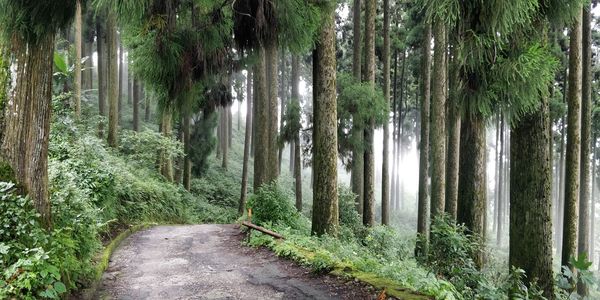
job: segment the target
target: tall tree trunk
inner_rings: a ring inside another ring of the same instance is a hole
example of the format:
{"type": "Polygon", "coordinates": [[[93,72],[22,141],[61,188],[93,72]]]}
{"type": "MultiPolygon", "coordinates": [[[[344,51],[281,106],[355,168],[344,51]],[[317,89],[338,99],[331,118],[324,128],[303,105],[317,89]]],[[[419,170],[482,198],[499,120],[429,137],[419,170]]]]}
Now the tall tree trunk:
{"type": "Polygon", "coordinates": [[[582,78],[582,15],[580,12],[575,19],[570,31],[569,71],[568,90],[568,111],[567,142],[565,180],[565,197],[563,231],[563,237],[561,265],[567,265],[573,268],[570,262],[570,257],[577,257],[578,211],[580,184],[580,165],[581,145],[580,126],[581,122],[582,78]]]}
{"type": "MultiPolygon", "coordinates": [[[[383,130],[383,151],[382,174],[382,184],[381,188],[382,198],[382,225],[389,225],[389,208],[390,202],[389,179],[389,121],[386,119],[383,130]]],[[[389,0],[384,0],[383,3],[384,17],[383,32],[384,36],[383,55],[384,65],[383,69],[384,85],[384,96],[388,109],[390,105],[390,36],[389,29],[390,25],[389,8],[389,0]]]]}
{"type": "MultiPolygon", "coordinates": [[[[448,122],[447,156],[446,177],[446,189],[445,210],[455,221],[457,214],[458,188],[459,162],[460,136],[461,113],[459,96],[454,92],[448,104],[448,114],[447,118],[448,122]]],[[[455,68],[450,75],[449,85],[451,90],[455,90],[459,74],[458,72],[458,68],[455,68]]]]}
{"type": "Polygon", "coordinates": [[[504,217],[503,213],[504,211],[504,204],[503,191],[504,187],[503,182],[505,180],[504,175],[504,147],[505,143],[504,139],[505,133],[504,117],[501,111],[500,116],[500,124],[501,128],[500,141],[499,167],[500,171],[498,182],[499,190],[498,188],[497,211],[498,209],[497,218],[497,224],[496,241],[497,245],[501,245],[502,240],[504,217]]]}
{"type": "Polygon", "coordinates": [[[253,123],[252,116],[252,102],[253,97],[252,92],[253,81],[252,76],[253,75],[251,70],[247,70],[247,100],[246,98],[247,106],[245,132],[244,152],[243,157],[242,179],[240,200],[238,210],[238,215],[243,215],[245,209],[246,203],[246,199],[248,180],[249,164],[250,144],[250,140],[252,137],[252,121],[253,123]]]}
{"type": "Polygon", "coordinates": [[[431,188],[431,217],[432,219],[444,212],[445,200],[445,171],[446,164],[445,160],[446,152],[445,108],[446,96],[445,88],[446,76],[446,34],[445,25],[440,21],[435,21],[433,25],[433,31],[435,43],[434,56],[434,67],[432,89],[431,122],[431,164],[432,171],[431,188]]]}
{"type": "Polygon", "coordinates": [[[82,80],[82,66],[81,62],[82,58],[82,9],[81,0],[77,0],[76,3],[75,26],[75,60],[74,69],[75,67],[74,76],[74,102],[75,116],[78,120],[81,116],[81,102],[82,80]]]}
{"type": "Polygon", "coordinates": [[[258,61],[255,66],[254,77],[254,94],[255,100],[253,109],[255,113],[253,117],[255,134],[251,141],[255,148],[254,157],[254,183],[253,185],[255,193],[263,184],[268,182],[267,167],[268,169],[268,154],[267,154],[269,142],[269,102],[267,86],[266,69],[266,60],[264,47],[259,47],[257,52],[258,61]]]}
{"type": "Polygon", "coordinates": [[[563,115],[561,123],[561,139],[560,148],[559,171],[559,195],[557,211],[557,230],[556,228],[557,240],[556,238],[557,243],[556,247],[557,251],[557,256],[563,257],[562,256],[563,227],[564,215],[565,175],[565,159],[566,137],[565,131],[566,125],[566,121],[563,115]]]}
{"type": "Polygon", "coordinates": [[[492,232],[497,232],[498,219],[498,215],[499,209],[498,211],[499,195],[498,196],[499,188],[499,181],[500,167],[499,169],[500,163],[500,159],[499,155],[500,151],[500,133],[501,129],[500,122],[501,122],[500,113],[496,113],[495,130],[496,135],[495,142],[495,163],[494,178],[495,176],[494,183],[494,193],[493,216],[492,220],[493,224],[492,232]]]}
{"type": "Polygon", "coordinates": [[[548,128],[550,127],[548,99],[544,97],[541,101],[541,106],[537,111],[521,118],[512,131],[511,147],[510,204],[510,234],[509,261],[510,265],[524,270],[528,276],[524,279],[530,283],[536,282],[544,292],[544,296],[550,299],[554,298],[554,284],[552,260],[552,203],[551,190],[552,182],[549,145],[551,141],[548,128]]]}
{"type": "Polygon", "coordinates": [[[417,231],[419,235],[417,242],[416,251],[417,256],[425,255],[428,251],[429,225],[430,206],[428,194],[428,190],[430,138],[430,107],[431,61],[430,48],[431,50],[431,24],[427,23],[425,29],[421,49],[422,54],[421,59],[421,84],[420,82],[421,94],[420,104],[421,116],[420,124],[421,130],[420,134],[419,169],[417,231]]]}
{"type": "Polygon", "coordinates": [[[232,104],[231,104],[227,107],[226,111],[228,124],[227,122],[227,137],[228,135],[227,143],[226,147],[230,148],[232,147],[233,139],[233,119],[232,108],[232,104]]]}
{"type": "Polygon", "coordinates": [[[336,92],[336,59],[335,10],[331,9],[327,14],[322,25],[317,46],[313,53],[316,64],[312,65],[315,69],[314,87],[316,96],[313,100],[314,117],[313,140],[314,153],[313,168],[320,170],[314,174],[313,204],[312,227],[311,232],[316,235],[329,234],[336,237],[339,225],[338,216],[337,165],[337,115],[336,92]]]}
{"type": "MultiPolygon", "coordinates": [[[[364,155],[364,197],[363,224],[367,226],[373,226],[375,223],[375,213],[374,209],[375,203],[375,195],[374,191],[375,179],[374,146],[374,132],[375,124],[374,119],[371,115],[368,120],[364,133],[364,144],[365,148],[364,155]]],[[[375,80],[375,30],[376,0],[365,0],[365,63],[364,78],[374,90],[375,80]]]]}
{"type": "MultiPolygon", "coordinates": [[[[459,189],[458,191],[459,195],[457,218],[458,223],[463,223],[474,234],[480,237],[484,237],[485,219],[486,211],[486,188],[485,175],[486,171],[485,164],[486,141],[485,136],[485,121],[482,115],[478,112],[467,112],[461,124],[460,164],[459,189]]],[[[483,251],[475,253],[473,259],[478,267],[483,267],[483,251]]]]}
{"type": "Polygon", "coordinates": [[[217,159],[221,159],[222,146],[223,134],[222,126],[223,122],[222,123],[223,116],[222,107],[218,107],[218,122],[216,130],[217,139],[217,143],[216,152],[215,154],[217,159]]]}
{"type": "Polygon", "coordinates": [[[279,176],[278,145],[278,75],[278,51],[276,42],[266,46],[266,60],[268,84],[268,123],[269,121],[268,130],[267,173],[267,182],[275,181],[279,176]]]}
{"type": "MultiPolygon", "coordinates": [[[[107,52],[107,38],[104,26],[103,24],[104,20],[102,20],[100,16],[97,16],[97,30],[96,28],[97,36],[98,67],[97,69],[98,77],[98,93],[99,115],[103,117],[107,116],[106,102],[107,86],[107,52]]],[[[104,121],[101,121],[98,126],[98,134],[100,138],[104,138],[104,121]]]]}
{"type": "MultiPolygon", "coordinates": [[[[357,195],[356,202],[356,207],[360,215],[362,216],[364,208],[364,171],[363,150],[354,148],[352,152],[352,162],[351,179],[352,191],[357,195]]],[[[361,81],[361,55],[362,51],[361,36],[361,0],[354,0],[353,11],[353,76],[357,83],[361,81]]],[[[358,144],[363,142],[363,128],[353,124],[352,131],[352,135],[358,144]]]]}
{"type": "Polygon", "coordinates": [[[116,149],[118,141],[117,131],[118,129],[118,99],[119,95],[118,70],[117,50],[118,52],[117,41],[117,33],[116,16],[111,12],[108,17],[107,27],[108,61],[108,91],[109,113],[108,145],[116,149]]]}
{"type": "MultiPolygon", "coordinates": [[[[293,156],[294,164],[293,173],[295,181],[295,199],[296,209],[300,212],[302,212],[303,199],[302,198],[302,164],[301,160],[300,139],[300,131],[295,133],[294,140],[292,144],[294,148],[294,158],[293,156]]],[[[297,55],[293,55],[292,58],[291,81],[291,100],[298,104],[299,108],[300,100],[299,86],[300,76],[300,60],[297,55]]]]}
{"type": "Polygon", "coordinates": [[[135,131],[139,131],[139,113],[140,91],[140,87],[138,83],[137,79],[133,79],[133,86],[132,90],[133,94],[133,104],[132,102],[133,108],[133,130],[135,131]]]}
{"type": "Polygon", "coordinates": [[[191,172],[192,166],[190,156],[191,144],[190,146],[191,136],[191,117],[189,112],[184,112],[183,121],[182,128],[183,126],[183,135],[184,151],[185,157],[182,159],[184,160],[183,167],[183,185],[186,190],[189,191],[191,190],[191,172]]]}
{"type": "Polygon", "coordinates": [[[395,192],[395,179],[397,175],[398,169],[398,162],[397,158],[398,154],[396,143],[397,129],[397,91],[397,82],[398,60],[398,50],[394,50],[394,60],[393,95],[393,100],[391,109],[392,111],[392,136],[393,152],[392,156],[393,158],[392,167],[391,188],[390,199],[392,206],[392,210],[397,210],[398,208],[395,204],[396,193],[395,192]]]}
{"type": "MultiPolygon", "coordinates": [[[[280,97],[281,101],[279,121],[279,128],[283,128],[284,124],[284,117],[286,109],[287,95],[287,89],[285,77],[286,67],[286,62],[285,51],[281,51],[280,54],[281,68],[280,66],[281,71],[280,73],[281,77],[279,81],[280,85],[280,97]]],[[[281,168],[283,155],[284,144],[278,146],[278,168],[280,174],[282,170],[281,168]]]]}
{"type": "MultiPolygon", "coordinates": [[[[150,122],[151,110],[151,108],[150,97],[146,94],[143,96],[145,105],[144,106],[144,121],[146,122],[150,122]]],[[[143,95],[144,93],[144,91],[143,84],[140,85],[140,89],[142,92],[143,95]]]]}
{"type": "Polygon", "coordinates": [[[595,240],[596,219],[595,217],[596,211],[595,207],[596,203],[596,190],[597,178],[596,174],[597,148],[596,150],[597,137],[595,133],[592,139],[592,162],[591,171],[592,177],[591,182],[592,180],[591,189],[592,187],[591,206],[591,219],[590,245],[590,261],[593,261],[600,265],[600,261],[595,260],[594,254],[595,252],[595,244],[596,238],[595,240]]]}
{"type": "Polygon", "coordinates": [[[229,105],[222,108],[221,122],[222,136],[221,142],[222,154],[222,162],[221,166],[224,170],[228,170],[228,154],[229,132],[229,105]]]}
{"type": "MultiPolygon", "coordinates": [[[[580,170],[580,182],[581,186],[580,191],[579,214],[578,241],[578,256],[585,255],[591,259],[589,240],[590,234],[590,160],[591,132],[591,118],[592,112],[591,89],[591,68],[592,64],[591,59],[591,3],[588,6],[583,8],[582,25],[582,80],[581,84],[582,88],[581,103],[581,147],[580,170]]],[[[578,293],[583,296],[587,296],[589,292],[588,286],[580,281],[578,284],[578,293]]]]}
{"type": "MultiPolygon", "coordinates": [[[[165,177],[167,181],[172,182],[174,181],[173,167],[172,158],[164,151],[160,151],[160,170],[161,174],[165,177]]],[[[169,107],[167,107],[162,110],[160,129],[162,136],[167,138],[171,138],[172,132],[172,122],[173,114],[169,107]]]]}
{"type": "Polygon", "coordinates": [[[33,204],[40,216],[41,225],[48,229],[51,229],[51,211],[48,188],[48,140],[50,126],[52,87],[54,34],[50,33],[40,37],[36,43],[24,41],[18,36],[14,38],[11,48],[16,61],[15,66],[15,83],[5,107],[2,149],[2,160],[6,161],[14,173],[15,179],[32,200],[33,204]]]}
{"type": "Polygon", "coordinates": [[[123,49],[122,42],[119,36],[118,43],[118,122],[121,122],[122,118],[123,96],[123,84],[124,68],[126,64],[124,63],[123,58],[123,49]]]}

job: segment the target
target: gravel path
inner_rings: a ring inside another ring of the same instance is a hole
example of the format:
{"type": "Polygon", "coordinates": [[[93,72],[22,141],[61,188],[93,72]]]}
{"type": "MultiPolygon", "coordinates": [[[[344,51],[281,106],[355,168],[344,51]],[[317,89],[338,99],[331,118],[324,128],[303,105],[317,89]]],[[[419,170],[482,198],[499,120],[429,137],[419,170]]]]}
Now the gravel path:
{"type": "Polygon", "coordinates": [[[113,255],[109,267],[104,275],[96,299],[276,299],[376,299],[377,291],[353,281],[346,281],[330,276],[317,276],[289,261],[277,258],[268,250],[245,247],[241,243],[244,236],[236,225],[194,225],[190,226],[159,226],[134,234],[125,240],[113,255]]]}

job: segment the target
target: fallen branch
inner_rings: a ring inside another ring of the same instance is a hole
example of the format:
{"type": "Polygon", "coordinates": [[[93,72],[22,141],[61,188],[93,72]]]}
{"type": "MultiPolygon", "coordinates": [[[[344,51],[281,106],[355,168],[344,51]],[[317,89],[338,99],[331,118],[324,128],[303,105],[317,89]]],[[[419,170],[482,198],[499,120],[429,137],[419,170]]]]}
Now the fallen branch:
{"type": "Polygon", "coordinates": [[[253,224],[247,221],[243,221],[242,224],[243,225],[249,227],[249,228],[257,230],[263,233],[271,236],[278,239],[285,239],[283,236],[277,233],[260,226],[253,224]]]}

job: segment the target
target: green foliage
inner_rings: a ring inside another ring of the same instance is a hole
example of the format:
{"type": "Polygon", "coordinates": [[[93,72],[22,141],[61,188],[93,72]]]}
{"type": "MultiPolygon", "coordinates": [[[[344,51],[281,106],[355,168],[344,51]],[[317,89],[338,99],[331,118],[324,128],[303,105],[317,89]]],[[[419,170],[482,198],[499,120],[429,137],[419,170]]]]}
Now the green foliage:
{"type": "Polygon", "coordinates": [[[192,163],[192,173],[197,176],[202,176],[207,172],[209,164],[209,156],[216,147],[216,139],[214,135],[214,130],[217,124],[217,115],[214,113],[209,113],[203,112],[201,117],[195,118],[191,130],[189,157],[192,163]]]}
{"type": "Polygon", "coordinates": [[[162,153],[167,157],[174,160],[184,156],[183,144],[175,139],[174,137],[169,138],[165,137],[156,131],[147,128],[139,132],[128,130],[123,130],[120,132],[121,136],[120,137],[119,150],[137,163],[147,168],[153,168],[155,165],[158,158],[158,153],[162,153]]]}
{"type": "Polygon", "coordinates": [[[5,41],[10,41],[16,38],[21,41],[35,45],[43,39],[54,35],[61,29],[68,25],[75,14],[76,1],[70,0],[0,0],[0,6],[4,10],[0,16],[0,24],[3,24],[1,28],[5,41]]]}
{"type": "Polygon", "coordinates": [[[300,131],[302,128],[302,110],[299,101],[292,101],[286,104],[286,109],[283,118],[283,126],[280,131],[279,141],[281,148],[285,142],[290,142],[295,141],[295,139],[299,137],[300,131]]]}
{"type": "Polygon", "coordinates": [[[276,5],[276,14],[279,33],[279,38],[280,44],[287,46],[293,53],[302,54],[314,47],[314,43],[317,38],[317,34],[321,24],[321,11],[317,6],[310,2],[303,0],[289,0],[287,1],[278,1],[276,5]]]}
{"type": "Polygon", "coordinates": [[[389,108],[383,96],[382,90],[378,87],[374,89],[368,82],[357,82],[350,74],[342,73],[337,76],[338,99],[337,103],[338,133],[338,149],[339,155],[349,167],[352,149],[363,149],[368,145],[363,145],[362,140],[352,134],[352,127],[363,128],[368,124],[369,120],[374,119],[377,128],[388,122],[389,114],[389,108]]]}
{"type": "Polygon", "coordinates": [[[94,225],[76,224],[70,228],[55,229],[50,232],[45,231],[38,222],[39,216],[34,209],[30,199],[16,194],[12,183],[0,182],[0,225],[0,267],[3,271],[0,275],[0,298],[7,298],[18,297],[22,299],[31,299],[46,298],[57,299],[66,292],[66,285],[72,284],[68,278],[74,278],[86,272],[85,263],[91,258],[82,252],[77,253],[76,241],[72,239],[73,232],[84,226],[92,226],[94,225]]]}
{"type": "Polygon", "coordinates": [[[562,299],[586,299],[577,294],[577,284],[584,284],[591,289],[599,283],[594,276],[593,272],[589,269],[593,263],[589,261],[586,253],[584,253],[576,259],[571,256],[570,263],[574,270],[573,272],[568,266],[562,266],[561,273],[557,275],[556,280],[558,289],[556,290],[557,298],[562,299]]]}
{"type": "Polygon", "coordinates": [[[252,209],[252,221],[258,225],[275,224],[296,228],[299,225],[298,222],[299,215],[290,199],[291,197],[283,192],[279,187],[276,181],[272,183],[264,185],[250,197],[247,203],[247,207],[252,209]]]}

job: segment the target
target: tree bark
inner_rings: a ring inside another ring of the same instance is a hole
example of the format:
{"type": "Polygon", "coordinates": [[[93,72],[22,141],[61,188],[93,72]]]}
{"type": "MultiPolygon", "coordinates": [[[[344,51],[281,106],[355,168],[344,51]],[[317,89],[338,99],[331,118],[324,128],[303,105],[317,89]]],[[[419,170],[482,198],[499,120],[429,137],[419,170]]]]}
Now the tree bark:
{"type": "Polygon", "coordinates": [[[269,123],[268,128],[267,173],[267,182],[271,182],[277,179],[279,175],[278,144],[278,74],[278,51],[276,42],[266,46],[266,60],[268,83],[268,121],[269,123]]]}
{"type": "MultiPolygon", "coordinates": [[[[461,114],[458,96],[453,94],[448,105],[448,114],[447,118],[448,122],[447,156],[446,177],[446,188],[445,211],[449,214],[452,219],[456,220],[457,212],[458,190],[459,162],[460,136],[461,114]]],[[[449,81],[450,89],[454,90],[459,75],[458,68],[455,68],[449,81]]]]}
{"type": "Polygon", "coordinates": [[[144,100],[144,121],[146,122],[150,122],[151,111],[151,107],[150,98],[146,93],[144,96],[144,91],[143,84],[139,86],[142,93],[144,100]]]}
{"type": "Polygon", "coordinates": [[[502,240],[504,217],[504,203],[503,191],[504,187],[503,182],[505,180],[504,175],[504,147],[505,143],[504,138],[505,127],[504,122],[504,117],[502,113],[500,113],[500,124],[501,128],[500,141],[499,166],[500,171],[498,181],[498,190],[497,209],[498,211],[496,220],[497,224],[496,241],[497,245],[501,245],[502,240]]]}
{"type": "Polygon", "coordinates": [[[525,279],[528,283],[536,282],[543,291],[545,297],[551,300],[554,296],[554,282],[552,264],[552,203],[551,190],[552,182],[549,145],[551,141],[548,128],[550,128],[548,98],[543,98],[537,111],[521,118],[512,131],[511,148],[510,203],[510,232],[509,261],[510,265],[525,270],[527,275],[525,279]]]}
{"type": "Polygon", "coordinates": [[[118,100],[119,96],[118,71],[119,73],[118,66],[117,53],[118,49],[117,44],[117,33],[116,16],[111,12],[108,17],[107,28],[108,62],[107,68],[108,72],[108,91],[109,113],[108,143],[110,147],[116,148],[118,144],[118,138],[117,134],[118,126],[118,100]]]}
{"type": "Polygon", "coordinates": [[[238,215],[243,215],[245,209],[246,203],[248,179],[249,160],[250,148],[250,140],[252,137],[252,101],[253,98],[252,93],[252,87],[253,81],[252,70],[247,70],[247,98],[246,100],[247,104],[247,108],[245,128],[245,134],[244,151],[243,158],[242,179],[240,200],[238,210],[238,215]]]}
{"type": "Polygon", "coordinates": [[[430,205],[428,191],[430,136],[430,95],[431,73],[431,57],[430,53],[431,45],[431,24],[425,24],[425,32],[423,37],[421,49],[422,53],[421,60],[421,81],[420,86],[421,90],[420,109],[421,118],[420,123],[421,130],[420,134],[419,169],[418,198],[417,232],[419,235],[415,253],[419,256],[425,255],[428,251],[429,225],[430,205]]]}
{"type": "Polygon", "coordinates": [[[255,66],[254,77],[254,98],[255,96],[254,108],[255,114],[253,118],[254,122],[255,138],[251,139],[255,148],[254,159],[254,191],[256,192],[263,184],[268,182],[267,172],[268,164],[269,126],[269,102],[266,78],[266,60],[264,47],[260,46],[257,50],[258,61],[255,66]]]}
{"type": "Polygon", "coordinates": [[[431,156],[432,162],[431,166],[432,170],[431,189],[431,218],[441,215],[444,211],[445,201],[445,182],[446,164],[445,160],[446,152],[445,108],[446,96],[445,90],[446,74],[446,34],[445,25],[440,21],[435,21],[433,25],[433,31],[435,43],[434,56],[434,65],[432,89],[431,122],[431,156]]]}
{"type": "Polygon", "coordinates": [[[133,86],[132,90],[133,94],[133,99],[132,103],[133,109],[133,130],[137,132],[139,131],[139,113],[140,91],[140,87],[137,79],[133,78],[133,86]]]}
{"type": "Polygon", "coordinates": [[[82,9],[81,0],[77,0],[76,4],[75,25],[75,45],[74,86],[74,104],[75,115],[76,119],[80,119],[81,115],[81,102],[82,80],[82,66],[81,62],[82,58],[82,9]]]}
{"type": "Polygon", "coordinates": [[[222,137],[221,141],[222,155],[222,162],[221,166],[224,170],[228,170],[228,155],[229,133],[229,106],[224,106],[226,107],[222,107],[221,121],[222,137]]]}
{"type": "Polygon", "coordinates": [[[316,235],[328,234],[336,236],[338,231],[339,223],[337,183],[337,115],[336,92],[336,55],[335,10],[331,9],[326,15],[319,34],[318,44],[314,53],[316,62],[313,66],[316,76],[314,84],[316,96],[313,100],[314,117],[313,140],[314,153],[313,168],[320,171],[314,173],[313,206],[312,225],[311,232],[316,235]]]}
{"type": "MultiPolygon", "coordinates": [[[[281,71],[280,73],[281,77],[279,82],[280,84],[280,95],[281,103],[279,117],[279,128],[283,128],[284,124],[284,117],[286,109],[287,95],[287,89],[285,77],[286,69],[286,62],[285,51],[281,51],[280,54],[281,68],[280,66],[281,71]]],[[[284,144],[280,145],[278,144],[278,169],[280,174],[282,170],[281,168],[283,155],[284,144]]]]}
{"type": "MultiPolygon", "coordinates": [[[[173,167],[172,158],[164,151],[160,151],[160,170],[161,174],[165,177],[167,181],[172,182],[174,181],[173,167]]],[[[162,136],[167,138],[171,138],[172,132],[172,121],[173,115],[172,111],[168,108],[163,108],[160,127],[162,136]]]]}
{"type": "MultiPolygon", "coordinates": [[[[373,226],[375,223],[375,213],[374,209],[375,203],[375,195],[374,191],[375,179],[374,146],[373,142],[375,125],[373,117],[369,117],[364,132],[364,197],[363,224],[367,226],[373,226]]],[[[375,30],[376,0],[365,0],[365,60],[364,81],[369,83],[374,91],[375,82],[375,30]]]]}
{"type": "MultiPolygon", "coordinates": [[[[458,191],[460,196],[458,204],[457,222],[465,224],[468,229],[474,234],[480,237],[484,237],[486,201],[485,162],[486,143],[485,140],[485,119],[478,113],[468,113],[462,121],[461,128],[460,163],[459,189],[458,191]]],[[[478,267],[483,267],[483,253],[479,252],[474,255],[474,261],[478,267]]]]}
{"type": "MultiPolygon", "coordinates": [[[[303,201],[302,196],[302,164],[301,160],[300,137],[300,131],[295,133],[294,140],[292,144],[294,148],[294,155],[293,159],[294,163],[293,173],[295,181],[295,199],[296,209],[300,212],[302,212],[303,201]]],[[[300,77],[300,60],[297,55],[293,55],[292,58],[291,81],[291,101],[295,101],[299,107],[300,101],[299,85],[300,77]]]]}
{"type": "MultiPolygon", "coordinates": [[[[389,137],[389,121],[386,119],[383,130],[383,151],[382,174],[382,184],[381,188],[382,198],[382,225],[389,225],[390,196],[389,185],[389,137]]],[[[389,0],[383,0],[384,19],[383,30],[384,37],[383,52],[384,68],[383,66],[384,96],[388,109],[390,105],[390,36],[389,29],[390,25],[389,8],[389,0]]]]}
{"type": "MultiPolygon", "coordinates": [[[[103,117],[107,116],[106,107],[107,79],[106,77],[107,73],[107,37],[102,23],[104,22],[98,14],[97,19],[97,30],[96,28],[97,36],[98,67],[97,74],[98,72],[98,91],[99,115],[103,117]]],[[[104,123],[105,122],[101,121],[98,126],[98,134],[100,138],[104,138],[104,123]]]]}
{"type": "MultiPolygon", "coordinates": [[[[364,151],[360,147],[357,149],[353,149],[352,154],[351,184],[353,193],[357,194],[356,203],[356,207],[360,215],[362,216],[364,208],[364,159],[363,155],[364,151]]],[[[361,37],[361,0],[354,0],[353,13],[353,75],[356,82],[361,82],[361,54],[362,50],[361,37]]],[[[357,125],[353,125],[352,130],[352,135],[358,144],[363,142],[363,129],[357,125]]]]}
{"type": "Polygon", "coordinates": [[[52,227],[51,209],[48,188],[48,147],[51,112],[54,36],[50,33],[42,37],[35,43],[27,42],[16,36],[12,44],[12,52],[16,60],[15,68],[16,72],[15,84],[5,108],[2,148],[2,157],[11,167],[17,182],[24,191],[32,200],[34,206],[39,214],[42,226],[48,229],[52,227]]]}
{"type": "Polygon", "coordinates": [[[125,64],[123,60],[123,49],[122,42],[119,36],[118,43],[118,122],[121,122],[122,118],[123,96],[123,82],[124,68],[125,64]]]}
{"type": "Polygon", "coordinates": [[[191,190],[191,173],[192,165],[190,157],[191,144],[190,146],[191,138],[191,117],[189,112],[185,112],[183,118],[183,135],[184,151],[185,157],[183,158],[184,162],[183,167],[183,185],[186,190],[189,191],[191,190]]]}
{"type": "Polygon", "coordinates": [[[571,28],[570,33],[569,68],[568,93],[568,111],[567,142],[565,178],[565,197],[561,265],[567,265],[574,269],[570,262],[570,258],[577,256],[578,212],[580,185],[580,174],[581,136],[580,136],[582,88],[582,60],[581,56],[582,44],[582,14],[578,14],[571,28]]]}
{"type": "MultiPolygon", "coordinates": [[[[591,11],[592,7],[589,3],[588,6],[583,8],[582,24],[582,80],[581,84],[582,88],[581,103],[581,147],[580,170],[580,191],[579,214],[578,239],[578,256],[586,255],[591,261],[590,246],[590,179],[590,157],[591,135],[591,118],[592,112],[591,89],[591,68],[592,64],[591,57],[591,11]]],[[[589,292],[588,286],[580,281],[578,284],[578,294],[584,296],[588,296],[589,292]]]]}

